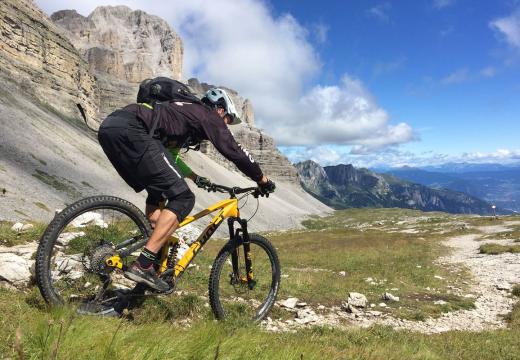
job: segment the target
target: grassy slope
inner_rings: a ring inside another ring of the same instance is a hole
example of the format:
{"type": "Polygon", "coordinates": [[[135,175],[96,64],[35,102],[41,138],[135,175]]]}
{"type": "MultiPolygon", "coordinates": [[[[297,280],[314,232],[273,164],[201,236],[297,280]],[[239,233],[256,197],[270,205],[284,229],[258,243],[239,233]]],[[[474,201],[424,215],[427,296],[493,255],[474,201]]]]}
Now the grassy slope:
{"type": "MultiPolygon", "coordinates": [[[[46,309],[35,287],[23,294],[0,290],[0,325],[3,330],[0,336],[0,356],[15,357],[18,348],[29,358],[51,357],[58,347],[58,358],[104,358],[152,359],[165,358],[200,359],[221,359],[301,359],[343,359],[347,358],[374,359],[498,359],[520,359],[520,308],[510,315],[511,329],[484,333],[453,332],[430,336],[377,327],[344,331],[314,328],[292,333],[268,333],[253,325],[234,322],[218,323],[213,321],[205,299],[196,295],[206,295],[208,267],[222,242],[212,240],[196,260],[201,270],[192,269],[184,278],[179,289],[189,291],[189,295],[150,299],[131,313],[131,320],[101,319],[75,316],[71,309],[46,309]],[[21,333],[21,345],[16,346],[16,329],[21,333]]],[[[401,302],[391,304],[387,310],[397,316],[419,319],[453,309],[472,307],[468,300],[448,293],[448,285],[464,288],[468,277],[467,270],[459,268],[441,268],[433,261],[446,250],[438,242],[444,238],[471,231],[460,227],[460,221],[476,225],[489,224],[488,219],[460,217],[395,209],[338,211],[333,217],[306,221],[307,231],[268,234],[280,253],[284,275],[280,298],[295,296],[312,304],[339,305],[349,291],[363,292],[371,302],[379,303],[380,294],[388,289],[399,288],[391,293],[401,297],[401,302]],[[414,220],[419,233],[390,232],[406,230],[409,225],[400,223],[402,219],[414,220]],[[433,300],[448,299],[449,305],[433,306],[433,300]],[[364,280],[370,276],[378,283],[372,286],[364,280]],[[346,271],[347,277],[339,276],[338,271],[346,271]],[[433,275],[440,275],[444,280],[436,279],[433,275]],[[309,268],[322,270],[308,272],[309,268]]],[[[270,316],[284,318],[292,315],[276,309],[270,316]]]]}

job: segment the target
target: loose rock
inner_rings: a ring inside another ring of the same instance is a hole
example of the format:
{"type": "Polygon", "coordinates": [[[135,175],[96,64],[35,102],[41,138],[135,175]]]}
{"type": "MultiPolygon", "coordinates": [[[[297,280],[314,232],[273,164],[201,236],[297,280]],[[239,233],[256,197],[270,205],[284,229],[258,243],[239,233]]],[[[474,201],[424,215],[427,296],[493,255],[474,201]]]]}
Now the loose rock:
{"type": "Polygon", "coordinates": [[[510,291],[512,288],[511,284],[507,283],[500,283],[496,285],[497,290],[503,290],[510,291]]]}
{"type": "Polygon", "coordinates": [[[296,298],[289,298],[285,300],[281,302],[280,301],[280,306],[285,307],[290,309],[294,309],[299,300],[296,298]]]}
{"type": "Polygon", "coordinates": [[[11,228],[11,230],[15,232],[19,232],[23,230],[22,229],[24,225],[25,224],[19,223],[21,222],[16,222],[11,228]]]}
{"type": "Polygon", "coordinates": [[[350,292],[347,301],[347,303],[354,307],[365,308],[368,302],[368,301],[365,295],[358,293],[354,292],[350,292]]]}
{"type": "Polygon", "coordinates": [[[395,296],[390,293],[386,292],[382,295],[382,299],[384,300],[397,302],[401,299],[397,296],[395,296]]]}
{"type": "Polygon", "coordinates": [[[31,229],[35,227],[34,226],[33,224],[24,224],[21,229],[21,231],[26,231],[31,229]]]}

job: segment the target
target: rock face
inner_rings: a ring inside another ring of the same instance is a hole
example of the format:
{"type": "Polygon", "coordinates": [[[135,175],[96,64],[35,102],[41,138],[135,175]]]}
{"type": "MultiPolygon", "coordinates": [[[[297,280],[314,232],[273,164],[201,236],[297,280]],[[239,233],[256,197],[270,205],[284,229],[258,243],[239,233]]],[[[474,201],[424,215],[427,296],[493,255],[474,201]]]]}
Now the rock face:
{"type": "Polygon", "coordinates": [[[87,64],[67,38],[61,34],[58,28],[29,0],[1,0],[0,5],[0,67],[4,75],[18,83],[26,93],[34,97],[42,104],[56,111],[68,116],[77,116],[76,102],[82,103],[90,117],[96,116],[99,104],[99,96],[96,81],[87,64]]]}
{"type": "Polygon", "coordinates": [[[61,10],[51,15],[52,21],[63,29],[64,33],[81,53],[89,65],[90,70],[98,76],[101,98],[101,106],[100,119],[117,108],[135,101],[138,85],[144,79],[159,76],[166,76],[180,80],[182,73],[183,51],[182,40],[164,20],[139,10],[133,11],[125,6],[102,6],[96,8],[89,16],[85,17],[79,14],[74,10],[61,10]]]}
{"type": "MultiPolygon", "coordinates": [[[[230,128],[236,140],[249,150],[267,176],[283,182],[298,184],[298,175],[295,168],[286,157],[279,152],[274,143],[273,138],[266,134],[261,130],[254,127],[254,114],[252,105],[250,101],[244,98],[234,90],[221,86],[219,86],[227,91],[231,97],[236,107],[243,122],[230,128]]],[[[231,169],[236,169],[233,164],[226,160],[218,152],[210,142],[204,142],[201,147],[201,151],[217,161],[221,164],[231,169]]],[[[205,83],[200,83],[197,79],[193,78],[188,80],[188,84],[195,94],[200,97],[209,89],[216,86],[205,83]]]]}
{"type": "Polygon", "coordinates": [[[442,211],[454,213],[480,214],[484,215],[491,214],[491,206],[484,201],[463,193],[442,189],[432,189],[422,185],[405,181],[387,174],[378,174],[366,169],[357,169],[350,165],[327,166],[323,168],[310,160],[296,164],[300,177],[302,186],[313,195],[327,204],[336,208],[361,207],[396,207],[416,209],[427,211],[442,211]]]}

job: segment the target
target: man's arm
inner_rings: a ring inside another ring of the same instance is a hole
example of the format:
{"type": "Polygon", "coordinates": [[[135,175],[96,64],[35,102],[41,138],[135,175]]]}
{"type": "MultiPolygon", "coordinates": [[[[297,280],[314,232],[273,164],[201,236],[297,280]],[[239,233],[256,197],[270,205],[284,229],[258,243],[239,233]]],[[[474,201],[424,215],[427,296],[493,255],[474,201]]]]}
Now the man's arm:
{"type": "Polygon", "coordinates": [[[257,183],[267,182],[267,179],[263,174],[258,164],[247,150],[239,145],[234,138],[227,126],[219,116],[215,113],[209,117],[201,120],[201,124],[208,138],[219,152],[228,160],[234,163],[240,171],[257,183]]]}
{"type": "Polygon", "coordinates": [[[184,176],[189,178],[199,187],[203,188],[211,184],[211,181],[207,178],[197,175],[182,159],[180,155],[180,148],[168,148],[175,161],[175,163],[179,168],[184,176]]]}

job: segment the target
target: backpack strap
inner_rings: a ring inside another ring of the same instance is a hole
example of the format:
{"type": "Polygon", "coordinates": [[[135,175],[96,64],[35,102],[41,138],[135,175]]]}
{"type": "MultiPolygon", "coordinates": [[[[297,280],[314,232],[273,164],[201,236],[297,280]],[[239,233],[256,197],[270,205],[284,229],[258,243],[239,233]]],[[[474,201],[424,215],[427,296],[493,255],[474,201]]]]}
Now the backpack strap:
{"type": "Polygon", "coordinates": [[[149,131],[149,137],[152,138],[153,138],[155,130],[157,127],[159,120],[159,111],[160,103],[158,102],[153,105],[156,105],[152,108],[153,110],[153,118],[151,127],[149,131]]]}

